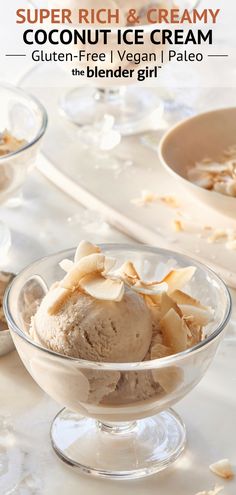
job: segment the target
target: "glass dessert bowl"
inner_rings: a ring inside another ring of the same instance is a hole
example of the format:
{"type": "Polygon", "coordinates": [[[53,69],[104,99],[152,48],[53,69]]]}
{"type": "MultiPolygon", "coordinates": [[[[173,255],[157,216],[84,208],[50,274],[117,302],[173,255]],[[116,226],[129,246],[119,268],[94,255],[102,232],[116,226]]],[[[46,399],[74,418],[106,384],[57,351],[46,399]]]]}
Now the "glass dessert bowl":
{"type": "MultiPolygon", "coordinates": [[[[187,272],[191,269],[191,280],[185,280],[188,294],[182,309],[188,305],[188,298],[197,303],[195,298],[203,300],[206,308],[211,308],[212,318],[206,318],[200,310],[204,332],[195,345],[177,353],[160,357],[156,354],[149,356],[148,332],[144,334],[140,347],[135,347],[140,338],[145,319],[144,301],[130,289],[114,301],[106,302],[105,320],[101,321],[101,313],[91,305],[82,304],[82,324],[74,327],[75,332],[84,330],[85,342],[76,341],[71,333],[69,312],[64,320],[57,320],[64,314],[61,309],[66,283],[75,281],[70,271],[75,250],[64,251],[35,262],[20,273],[13,281],[5,297],[4,310],[17,351],[29,372],[42,389],[54,399],[66,407],[54,419],[51,429],[51,439],[54,450],[62,460],[86,473],[114,479],[138,478],[158,472],[176,460],[185,447],[186,436],[184,424],[177,414],[170,408],[196,386],[204,375],[216,352],[230,316],[231,302],[229,293],[225,285],[211,270],[187,257],[165,250],[149,247],[108,244],[101,247],[106,256],[114,258],[119,266],[129,258],[133,261],[143,280],[161,280],[165,276],[165,281],[160,282],[160,291],[164,291],[171,273],[187,272]],[[109,349],[103,344],[104,361],[89,360],[72,357],[77,345],[80,353],[87,349],[99,354],[101,339],[108,333],[107,320],[115,342],[112,353],[119,354],[119,362],[108,362],[109,349]],[[118,304],[126,304],[119,317],[111,316],[110,308],[118,304]],[[139,306],[127,306],[127,296],[131,291],[134,298],[139,298],[139,306]],[[56,294],[56,299],[47,294],[36,313],[37,306],[47,291],[47,287],[51,287],[50,294],[56,294]],[[61,341],[57,340],[64,322],[67,328],[61,341]],[[50,314],[58,323],[55,332],[50,323],[50,314]],[[54,282],[62,278],[62,268],[67,272],[63,284],[54,282]],[[49,303],[46,319],[43,305],[48,299],[49,303]],[[39,321],[45,325],[44,335],[38,325],[39,321]],[[141,348],[145,356],[137,358],[141,348]],[[91,342],[94,330],[98,337],[91,342]],[[64,350],[63,354],[54,349],[64,350]]],[[[104,295],[108,284],[110,292],[117,291],[117,278],[105,280],[104,295]]],[[[142,290],[142,297],[150,296],[149,284],[138,281],[137,288],[142,290]]],[[[84,284],[90,292],[99,286],[89,277],[84,284]]],[[[177,331],[177,325],[168,327],[172,337],[177,331]]],[[[167,346],[159,343],[158,350],[167,346]]],[[[156,333],[152,323],[151,332],[156,333]]],[[[176,294],[185,294],[177,289],[176,294]]],[[[72,308],[68,302],[68,311],[72,308]]]]}
{"type": "MultiPolygon", "coordinates": [[[[0,84],[0,104],[1,108],[0,123],[0,204],[16,198],[25,180],[27,175],[34,165],[40,146],[42,138],[46,130],[47,124],[47,115],[43,106],[34,97],[15,87],[5,84],[0,84]]],[[[10,242],[10,234],[8,228],[0,222],[0,246],[1,254],[8,249],[10,242]]]]}

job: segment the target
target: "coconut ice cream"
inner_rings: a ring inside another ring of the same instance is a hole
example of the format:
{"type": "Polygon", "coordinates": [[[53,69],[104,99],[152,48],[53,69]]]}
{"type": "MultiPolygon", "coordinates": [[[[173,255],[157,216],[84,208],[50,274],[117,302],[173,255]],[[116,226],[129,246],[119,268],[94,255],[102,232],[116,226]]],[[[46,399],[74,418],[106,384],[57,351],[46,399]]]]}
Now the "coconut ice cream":
{"type": "Polygon", "coordinates": [[[85,293],[76,290],[60,311],[54,315],[50,315],[46,309],[51,292],[44,299],[32,321],[31,334],[35,341],[48,348],[59,353],[86,360],[104,362],[116,362],[143,361],[150,345],[152,334],[152,324],[150,312],[142,297],[128,288],[120,302],[98,300],[85,293]]]}

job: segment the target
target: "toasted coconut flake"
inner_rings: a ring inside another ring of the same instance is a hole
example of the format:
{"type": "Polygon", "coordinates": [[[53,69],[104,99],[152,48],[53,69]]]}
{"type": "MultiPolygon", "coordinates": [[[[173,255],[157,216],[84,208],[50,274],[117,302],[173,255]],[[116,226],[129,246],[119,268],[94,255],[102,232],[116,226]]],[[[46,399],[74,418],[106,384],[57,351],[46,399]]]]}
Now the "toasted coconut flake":
{"type": "Polygon", "coordinates": [[[124,293],[124,285],[123,281],[117,279],[113,280],[108,278],[107,279],[99,275],[93,274],[89,274],[83,278],[80,282],[80,286],[86,293],[95,298],[101,300],[113,301],[118,302],[122,300],[124,293]]]}
{"type": "Polygon", "coordinates": [[[131,278],[135,278],[140,279],[140,277],[134,265],[131,261],[127,261],[123,266],[124,272],[127,276],[131,278]]]}
{"type": "Polygon", "coordinates": [[[220,181],[219,182],[215,182],[214,185],[214,191],[218,192],[222,194],[227,195],[227,187],[226,182],[220,181]]]}
{"type": "Polygon", "coordinates": [[[160,199],[161,201],[170,207],[176,209],[180,207],[180,203],[179,202],[174,196],[170,196],[166,195],[168,196],[161,196],[160,199]]]}
{"type": "Polygon", "coordinates": [[[215,229],[211,236],[210,237],[209,236],[207,240],[209,243],[213,243],[223,239],[226,239],[227,237],[227,230],[225,229],[215,229]]]}
{"type": "Polygon", "coordinates": [[[229,149],[224,151],[220,160],[219,161],[207,160],[203,160],[195,164],[195,166],[189,169],[188,174],[189,180],[202,187],[206,189],[213,190],[219,193],[232,197],[236,197],[236,155],[235,150],[229,148],[229,149]]]}
{"type": "Polygon", "coordinates": [[[205,163],[201,162],[197,162],[196,165],[196,169],[205,172],[209,172],[214,174],[218,174],[222,172],[224,172],[228,170],[228,165],[227,163],[211,162],[205,163]]]}
{"type": "Polygon", "coordinates": [[[62,269],[63,270],[66,272],[68,272],[72,269],[74,265],[73,261],[72,261],[68,259],[66,259],[62,260],[59,264],[59,265],[62,269]]]}
{"type": "Polygon", "coordinates": [[[195,166],[189,170],[188,171],[188,176],[189,180],[198,186],[202,187],[206,189],[211,190],[213,186],[214,183],[212,175],[206,172],[203,172],[198,169],[195,166]]]}
{"type": "Polygon", "coordinates": [[[174,354],[175,353],[181,352],[187,349],[187,342],[188,334],[189,330],[185,322],[179,316],[174,309],[170,309],[163,319],[162,317],[160,322],[160,326],[163,337],[163,342],[166,346],[171,348],[174,354]]]}
{"type": "Polygon", "coordinates": [[[168,290],[168,285],[164,282],[146,282],[140,279],[140,276],[137,271],[133,263],[129,261],[121,266],[115,273],[116,276],[120,276],[123,281],[127,284],[132,287],[132,289],[139,293],[143,294],[141,295],[154,296],[160,294],[168,290]]]}
{"type": "Polygon", "coordinates": [[[147,190],[142,190],[141,192],[141,196],[140,198],[136,198],[130,201],[132,203],[139,206],[144,206],[148,204],[150,204],[156,201],[157,200],[157,196],[152,192],[147,190]]]}
{"type": "Polygon", "coordinates": [[[168,312],[171,308],[172,309],[181,317],[182,317],[182,315],[181,311],[178,306],[175,302],[172,297],[169,297],[167,293],[163,293],[161,298],[160,313],[160,319],[164,318],[164,317],[168,312]]]}
{"type": "Polygon", "coordinates": [[[215,486],[213,489],[205,491],[198,492],[196,495],[217,495],[225,488],[222,486],[215,486]]]}
{"type": "Polygon", "coordinates": [[[205,326],[213,319],[213,311],[209,308],[205,309],[187,304],[180,304],[179,307],[184,317],[192,317],[193,320],[196,325],[205,326]]]}
{"type": "Polygon", "coordinates": [[[114,258],[105,257],[104,264],[104,268],[103,272],[104,274],[108,274],[112,269],[115,265],[116,263],[116,259],[114,258]]]}
{"type": "Polygon", "coordinates": [[[232,467],[228,459],[222,459],[210,465],[209,468],[212,472],[222,478],[227,479],[233,479],[234,477],[234,473],[232,469],[232,467]]]}
{"type": "Polygon", "coordinates": [[[171,299],[173,299],[178,305],[180,304],[189,305],[202,308],[202,309],[206,309],[206,307],[201,304],[200,301],[199,301],[188,294],[182,291],[177,289],[171,293],[171,299]]]}
{"type": "Polygon", "coordinates": [[[153,295],[144,295],[144,298],[147,304],[148,305],[152,308],[159,308],[161,304],[162,293],[159,294],[153,295]]]}
{"type": "Polygon", "coordinates": [[[63,307],[67,300],[71,295],[71,291],[68,290],[64,288],[60,287],[57,286],[48,292],[44,300],[48,314],[53,315],[57,314],[61,309],[63,307]]]}
{"type": "Polygon", "coordinates": [[[202,177],[194,181],[195,185],[196,185],[205,189],[210,190],[213,188],[214,183],[212,177],[208,176],[204,177],[202,177]]]}
{"type": "Polygon", "coordinates": [[[154,331],[153,329],[153,334],[150,348],[150,350],[152,346],[153,347],[157,344],[162,344],[163,346],[163,337],[161,333],[159,333],[159,328],[157,327],[154,331]],[[158,333],[155,333],[156,332],[158,333]]]}
{"type": "Polygon", "coordinates": [[[88,256],[92,254],[101,253],[101,249],[97,246],[87,241],[83,240],[82,240],[78,246],[78,247],[75,254],[74,261],[76,263],[82,259],[84,257],[88,256]]]}
{"type": "Polygon", "coordinates": [[[78,262],[74,264],[73,268],[71,269],[60,283],[60,286],[66,289],[74,290],[75,288],[79,286],[80,281],[85,275],[96,272],[100,272],[100,273],[104,271],[105,263],[105,256],[100,253],[95,253],[89,255],[82,258],[78,262]]]}
{"type": "MultiPolygon", "coordinates": [[[[156,343],[152,346],[151,350],[150,355],[151,353],[151,359],[157,359],[161,358],[166,357],[172,354],[172,349],[160,343],[156,343]]],[[[159,338],[159,335],[158,336],[159,338]]]]}
{"type": "Polygon", "coordinates": [[[134,265],[131,261],[127,261],[116,271],[116,275],[119,276],[125,281],[131,285],[133,285],[136,281],[140,280],[140,277],[134,265]]]}
{"type": "Polygon", "coordinates": [[[170,271],[162,281],[167,283],[168,285],[168,293],[170,294],[177,289],[180,289],[186,285],[191,279],[195,273],[196,272],[196,268],[191,266],[188,267],[174,270],[170,271]]]}
{"type": "Polygon", "coordinates": [[[168,291],[168,285],[165,283],[153,284],[149,284],[142,281],[137,281],[132,287],[133,290],[144,295],[156,295],[161,294],[168,291]]]}
{"type": "Polygon", "coordinates": [[[184,231],[184,227],[182,222],[180,220],[176,219],[174,219],[171,225],[172,225],[173,230],[176,232],[180,232],[184,231]]]}
{"type": "Polygon", "coordinates": [[[219,193],[233,197],[236,197],[236,156],[235,152],[229,149],[223,152],[222,157],[219,161],[207,160],[208,161],[203,160],[200,162],[196,163],[194,167],[190,168],[188,172],[188,176],[189,180],[198,185],[204,188],[209,190],[213,190],[219,193]]]}
{"type": "Polygon", "coordinates": [[[188,340],[188,347],[192,347],[192,346],[196,345],[203,340],[203,337],[202,328],[200,325],[196,325],[192,319],[192,321],[188,320],[187,323],[190,333],[188,340]]]}
{"type": "Polygon", "coordinates": [[[159,383],[166,393],[170,393],[177,389],[182,382],[183,378],[183,372],[181,368],[176,366],[173,366],[169,367],[152,370],[152,373],[154,381],[159,383]]]}

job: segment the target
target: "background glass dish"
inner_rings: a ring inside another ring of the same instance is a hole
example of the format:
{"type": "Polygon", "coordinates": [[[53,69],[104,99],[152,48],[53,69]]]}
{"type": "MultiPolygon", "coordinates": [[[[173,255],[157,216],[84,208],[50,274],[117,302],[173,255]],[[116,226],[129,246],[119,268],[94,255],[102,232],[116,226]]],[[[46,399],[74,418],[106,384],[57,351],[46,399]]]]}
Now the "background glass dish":
{"type": "MultiPolygon", "coordinates": [[[[14,197],[16,197],[25,180],[27,175],[33,166],[40,147],[41,141],[47,126],[47,115],[43,105],[33,97],[22,90],[10,85],[0,84],[0,133],[7,129],[15,138],[25,140],[26,144],[21,148],[13,152],[6,155],[0,156],[0,203],[4,202],[14,197]]],[[[1,254],[8,249],[10,242],[10,234],[6,226],[0,222],[0,248],[1,254]]]]}
{"type": "Polygon", "coordinates": [[[62,272],[58,264],[64,258],[73,258],[75,249],[58,253],[33,263],[17,276],[6,294],[4,306],[5,312],[15,345],[22,360],[29,372],[42,389],[60,403],[66,406],[55,418],[51,430],[52,445],[59,457],[69,464],[77,467],[84,472],[104,477],[119,479],[147,476],[163,469],[175,460],[183,450],[185,445],[185,427],[178,415],[169,408],[187,394],[202,378],[213,358],[224,333],[223,331],[229,319],[231,307],[230,295],[224,283],[209,269],[187,257],[169,251],[148,247],[134,247],[126,245],[102,245],[102,250],[109,256],[115,257],[119,264],[131,258],[144,278],[154,279],[162,275],[163,269],[168,270],[172,267],[182,267],[193,265],[197,267],[196,274],[187,287],[187,291],[215,309],[215,319],[206,328],[207,338],[195,347],[181,353],[166,358],[136,363],[97,363],[67,357],[53,352],[41,347],[30,339],[27,333],[29,318],[29,306],[26,302],[25,293],[30,279],[38,283],[42,280],[49,286],[62,277],[62,272]],[[119,373],[123,383],[113,402],[108,394],[104,399],[104,386],[108,390],[113,377],[119,373]],[[148,398],[140,400],[139,389],[140,384],[144,384],[142,390],[147,391],[147,384],[156,381],[148,398]]]}
{"type": "MultiPolygon", "coordinates": [[[[94,143],[94,136],[97,126],[103,126],[107,115],[112,116],[114,120],[114,128],[122,135],[134,135],[143,127],[143,123],[155,110],[159,110],[156,117],[161,121],[164,106],[162,96],[137,82],[137,73],[139,69],[149,69],[162,64],[161,51],[167,48],[163,45],[154,45],[150,40],[150,33],[155,28],[155,24],[144,24],[146,17],[145,11],[149,8],[177,7],[181,10],[187,8],[191,10],[198,5],[199,0],[153,0],[134,1],[128,0],[122,3],[106,2],[110,8],[120,8],[121,17],[119,25],[106,25],[112,32],[107,46],[102,42],[96,44],[96,53],[107,53],[106,63],[100,61],[78,62],[66,63],[64,67],[66,71],[73,68],[86,70],[87,65],[92,68],[117,70],[120,66],[124,69],[134,70],[134,77],[108,78],[96,78],[96,87],[94,87],[94,79],[84,79],[86,83],[66,92],[60,100],[60,108],[63,115],[80,128],[84,129],[90,135],[91,143],[94,143]],[[144,61],[137,65],[133,62],[121,61],[117,54],[116,49],[125,50],[133,54],[149,54],[154,52],[158,58],[156,62],[144,61]],[[118,28],[123,31],[127,28],[132,32],[128,38],[133,42],[135,30],[139,29],[143,30],[143,44],[125,44],[117,45],[117,32],[118,28]],[[140,25],[125,24],[129,10],[135,8],[140,18],[140,25]],[[110,62],[110,53],[113,49],[113,63],[110,62]]],[[[91,0],[85,0],[82,5],[81,0],[67,0],[65,6],[74,9],[82,7],[90,9],[92,4],[91,0]]],[[[58,5],[57,0],[47,0],[50,6],[58,5]]],[[[74,46],[73,52],[75,56],[82,47],[74,46]]],[[[106,6],[101,1],[97,8],[106,6]]],[[[91,30],[102,27],[95,24],[91,30]]],[[[173,100],[173,95],[168,96],[173,100]]],[[[155,81],[153,78],[153,86],[155,81]]]]}

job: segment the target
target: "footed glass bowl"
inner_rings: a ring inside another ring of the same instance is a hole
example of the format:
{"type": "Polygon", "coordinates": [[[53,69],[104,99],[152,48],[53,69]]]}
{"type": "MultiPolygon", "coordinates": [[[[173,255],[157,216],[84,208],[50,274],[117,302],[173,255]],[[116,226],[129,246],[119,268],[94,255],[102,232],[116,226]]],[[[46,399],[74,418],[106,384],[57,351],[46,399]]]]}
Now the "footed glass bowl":
{"type": "Polygon", "coordinates": [[[202,378],[215,355],[218,346],[224,334],[224,329],[230,317],[231,303],[229,292],[219,277],[206,267],[189,258],[170,251],[148,247],[136,247],[115,244],[101,246],[106,255],[117,258],[119,265],[129,258],[133,261],[144,278],[154,280],[172,268],[194,265],[198,269],[185,290],[214,309],[214,319],[206,328],[206,338],[193,348],[175,355],[150,361],[126,363],[112,363],[92,362],[60,355],[33,342],[28,334],[30,313],[49,286],[63,275],[58,263],[65,258],[73,258],[75,250],[69,250],[55,254],[34,263],[21,272],[14,280],[5,296],[4,309],[15,345],[22,360],[29,372],[42,389],[65,407],[54,419],[51,429],[51,439],[53,447],[60,458],[84,472],[99,476],[116,479],[137,478],[155,473],[165,468],[176,460],[185,447],[186,436],[184,424],[177,414],[170,408],[192,390],[202,378]],[[114,381],[120,384],[114,389],[114,381]]]}

